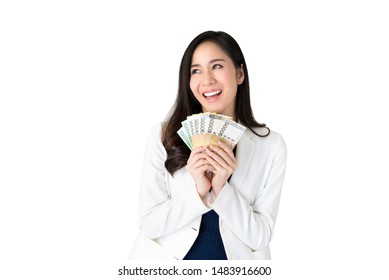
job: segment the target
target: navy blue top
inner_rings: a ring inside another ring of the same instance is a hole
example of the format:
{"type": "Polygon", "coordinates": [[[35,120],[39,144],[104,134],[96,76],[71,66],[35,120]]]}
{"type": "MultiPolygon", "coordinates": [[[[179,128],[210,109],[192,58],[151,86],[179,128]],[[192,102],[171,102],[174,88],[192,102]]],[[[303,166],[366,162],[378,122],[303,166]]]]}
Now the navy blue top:
{"type": "Polygon", "coordinates": [[[184,258],[184,260],[227,260],[227,258],[223,243],[221,237],[219,227],[219,216],[213,209],[202,216],[199,233],[197,238],[191,248],[187,254],[184,258]]]}

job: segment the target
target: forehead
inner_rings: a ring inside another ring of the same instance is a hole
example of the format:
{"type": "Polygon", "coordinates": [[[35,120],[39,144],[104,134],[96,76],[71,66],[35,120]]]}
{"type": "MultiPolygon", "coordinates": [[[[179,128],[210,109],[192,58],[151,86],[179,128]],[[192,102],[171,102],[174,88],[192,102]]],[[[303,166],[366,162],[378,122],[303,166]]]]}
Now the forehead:
{"type": "Polygon", "coordinates": [[[224,50],[217,44],[211,41],[207,41],[198,45],[195,50],[192,57],[192,63],[199,64],[203,64],[207,63],[211,60],[216,59],[221,59],[225,60],[229,62],[233,62],[232,61],[228,56],[224,50]]]}

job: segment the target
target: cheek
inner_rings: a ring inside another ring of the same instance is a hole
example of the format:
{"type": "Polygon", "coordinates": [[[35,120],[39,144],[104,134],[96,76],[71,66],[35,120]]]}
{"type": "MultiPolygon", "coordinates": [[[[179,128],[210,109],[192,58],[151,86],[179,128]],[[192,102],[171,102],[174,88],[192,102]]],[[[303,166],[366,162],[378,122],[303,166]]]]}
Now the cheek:
{"type": "Polygon", "coordinates": [[[231,75],[225,79],[224,82],[226,85],[230,85],[228,86],[232,88],[237,88],[237,87],[239,83],[239,78],[235,75],[231,75]]]}
{"type": "Polygon", "coordinates": [[[190,81],[189,85],[190,87],[190,88],[195,95],[197,94],[197,84],[198,84],[195,78],[191,78],[190,81]]]}

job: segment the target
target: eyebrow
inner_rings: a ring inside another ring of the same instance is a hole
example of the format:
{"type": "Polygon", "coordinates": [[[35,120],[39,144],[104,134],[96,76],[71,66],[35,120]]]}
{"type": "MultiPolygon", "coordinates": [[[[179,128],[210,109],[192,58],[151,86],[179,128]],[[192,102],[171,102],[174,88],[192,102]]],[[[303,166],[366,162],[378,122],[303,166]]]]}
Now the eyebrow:
{"type": "MultiPolygon", "coordinates": [[[[221,61],[224,62],[225,62],[225,60],[220,58],[216,58],[218,59],[214,59],[210,61],[209,60],[209,64],[210,64],[221,61]]],[[[202,66],[199,64],[193,64],[192,63],[191,68],[196,67],[202,66]]]]}

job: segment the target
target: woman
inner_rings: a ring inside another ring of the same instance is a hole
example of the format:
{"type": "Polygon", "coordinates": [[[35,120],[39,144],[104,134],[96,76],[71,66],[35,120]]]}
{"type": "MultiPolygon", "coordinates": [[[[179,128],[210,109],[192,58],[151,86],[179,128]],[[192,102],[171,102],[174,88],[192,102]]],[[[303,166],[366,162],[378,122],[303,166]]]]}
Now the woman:
{"type": "Polygon", "coordinates": [[[179,70],[179,85],[177,99],[165,122],[154,127],[149,137],[146,149],[141,187],[140,210],[140,232],[132,250],[130,258],[135,259],[270,259],[270,243],[278,209],[286,162],[286,147],[282,137],[254,119],[250,102],[249,79],[244,56],[237,42],[229,35],[224,32],[207,31],[194,38],[184,53],[179,70]],[[229,116],[247,128],[233,151],[222,142],[208,147],[200,147],[190,151],[177,133],[187,116],[203,112],[213,112],[229,116]]]}

